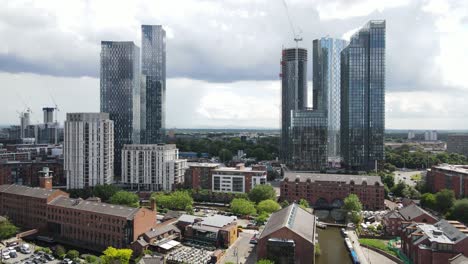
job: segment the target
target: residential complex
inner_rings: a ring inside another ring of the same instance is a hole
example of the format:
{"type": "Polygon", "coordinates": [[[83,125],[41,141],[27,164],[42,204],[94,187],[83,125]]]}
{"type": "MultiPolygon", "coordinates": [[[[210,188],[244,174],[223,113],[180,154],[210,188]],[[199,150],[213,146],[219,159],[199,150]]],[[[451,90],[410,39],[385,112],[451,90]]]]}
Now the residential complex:
{"type": "Polygon", "coordinates": [[[400,236],[402,231],[404,222],[411,222],[433,224],[439,220],[431,214],[413,203],[400,209],[390,211],[390,212],[383,216],[382,220],[385,231],[388,235],[395,236],[400,236]]]}
{"type": "Polygon", "coordinates": [[[187,161],[183,159],[179,159],[178,150],[174,144],[139,144],[137,145],[125,145],[122,151],[122,183],[135,190],[148,191],[168,191],[173,190],[179,185],[183,184],[185,171],[187,167],[187,161]]]}
{"type": "Polygon", "coordinates": [[[268,259],[273,260],[277,263],[285,263],[289,264],[300,263],[315,263],[315,248],[317,235],[316,230],[316,217],[299,206],[294,203],[272,214],[265,227],[259,237],[257,247],[257,259],[268,259]]]}
{"type": "Polygon", "coordinates": [[[427,188],[433,192],[437,192],[443,189],[453,190],[457,198],[463,198],[468,196],[468,165],[458,165],[440,164],[433,167],[427,171],[426,180],[426,184],[427,188]]]}
{"type": "Polygon", "coordinates": [[[146,104],[145,130],[142,134],[142,143],[151,144],[164,143],[165,131],[166,87],[166,33],[161,25],[141,25],[142,40],[141,49],[141,64],[142,78],[145,78],[146,93],[145,106],[146,104]]]}
{"type": "Polygon", "coordinates": [[[114,123],[114,174],[118,180],[120,180],[121,166],[121,150],[125,144],[140,144],[140,127],[142,115],[144,116],[144,110],[141,106],[141,98],[142,96],[140,74],[140,50],[133,42],[125,41],[101,41],[100,68],[100,111],[104,113],[109,113],[109,117],[114,123]]]}
{"type": "Polygon", "coordinates": [[[49,169],[53,175],[53,179],[52,179],[54,186],[66,187],[66,176],[65,178],[63,159],[49,159],[47,160],[38,160],[18,161],[14,161],[0,162],[0,185],[5,184],[12,184],[23,185],[32,187],[36,187],[40,186],[40,178],[41,174],[40,171],[45,167],[49,168],[49,169]]]}
{"type": "Polygon", "coordinates": [[[408,225],[403,231],[401,248],[405,255],[415,264],[440,263],[449,263],[449,259],[453,258],[461,253],[468,257],[468,227],[457,221],[452,221],[442,220],[434,224],[416,223],[408,225]]]}
{"type": "Polygon", "coordinates": [[[245,167],[244,164],[238,164],[235,168],[229,167],[217,168],[212,171],[212,191],[219,192],[247,193],[257,185],[266,184],[267,178],[267,172],[264,170],[255,170],[250,167],[245,167]]]}
{"type": "Polygon", "coordinates": [[[432,131],[428,130],[429,131],[425,131],[424,136],[424,140],[427,141],[437,141],[437,131],[433,130],[432,131]]]}
{"type": "Polygon", "coordinates": [[[364,210],[385,210],[384,199],[384,186],[379,176],[355,175],[329,174],[323,174],[300,172],[286,172],[280,188],[280,199],[292,202],[297,202],[301,199],[307,200],[309,204],[317,208],[341,208],[344,203],[344,199],[350,194],[356,194],[361,202],[364,210]]]}
{"type": "Polygon", "coordinates": [[[447,152],[451,153],[455,153],[462,154],[468,157],[468,134],[450,134],[452,135],[448,135],[447,144],[447,152]]]}
{"type": "Polygon", "coordinates": [[[203,189],[212,190],[212,174],[213,170],[219,168],[220,164],[216,163],[198,163],[189,162],[187,165],[187,169],[185,173],[185,186],[189,188],[194,190],[199,189],[203,189]]]}
{"type": "Polygon", "coordinates": [[[114,177],[114,122],[109,119],[109,114],[105,113],[67,113],[67,119],[65,123],[64,158],[64,168],[67,180],[67,189],[81,189],[96,186],[94,185],[112,184],[114,177]]]}
{"type": "Polygon", "coordinates": [[[351,37],[350,43],[341,53],[341,152],[345,166],[350,170],[375,170],[378,162],[384,160],[385,101],[385,21],[372,20],[351,37]]]}

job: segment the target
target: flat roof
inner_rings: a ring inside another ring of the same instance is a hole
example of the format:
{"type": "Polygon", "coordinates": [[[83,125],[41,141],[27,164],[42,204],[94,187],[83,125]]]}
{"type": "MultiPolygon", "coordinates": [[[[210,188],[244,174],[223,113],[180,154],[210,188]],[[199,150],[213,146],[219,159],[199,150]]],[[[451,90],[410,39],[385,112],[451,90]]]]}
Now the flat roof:
{"type": "MultiPolygon", "coordinates": [[[[442,164],[440,165],[434,166],[434,168],[439,169],[445,170],[448,171],[456,172],[466,174],[468,174],[468,165],[454,165],[446,164],[442,164]]],[[[448,176],[450,176],[449,174],[448,176]]]]}
{"type": "Polygon", "coordinates": [[[383,186],[380,176],[358,175],[334,174],[325,174],[305,172],[286,172],[283,180],[294,181],[297,179],[302,182],[306,182],[309,178],[311,182],[343,182],[349,185],[352,180],[357,185],[362,185],[364,181],[369,185],[374,185],[376,182],[383,186]]]}

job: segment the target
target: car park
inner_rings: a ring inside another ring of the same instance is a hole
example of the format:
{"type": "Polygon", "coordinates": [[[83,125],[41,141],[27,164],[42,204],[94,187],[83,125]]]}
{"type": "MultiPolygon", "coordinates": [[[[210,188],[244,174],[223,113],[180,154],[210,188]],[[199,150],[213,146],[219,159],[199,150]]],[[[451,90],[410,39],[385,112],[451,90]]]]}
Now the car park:
{"type": "Polygon", "coordinates": [[[63,264],[72,264],[73,263],[70,259],[66,258],[62,260],[64,261],[60,262],[63,264]]]}
{"type": "Polygon", "coordinates": [[[10,251],[9,255],[11,259],[12,258],[16,258],[18,256],[16,252],[17,251],[10,251]]]}

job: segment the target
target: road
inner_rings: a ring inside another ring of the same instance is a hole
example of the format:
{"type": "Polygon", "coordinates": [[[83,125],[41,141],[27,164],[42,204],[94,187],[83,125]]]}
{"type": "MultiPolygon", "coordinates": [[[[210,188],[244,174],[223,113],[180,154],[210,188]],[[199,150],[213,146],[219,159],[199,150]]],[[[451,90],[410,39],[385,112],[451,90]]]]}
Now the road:
{"type": "Polygon", "coordinates": [[[361,247],[366,258],[368,259],[369,263],[370,264],[374,263],[375,264],[396,264],[396,262],[388,258],[387,257],[372,250],[366,249],[368,248],[361,247]]]}
{"type": "Polygon", "coordinates": [[[221,263],[231,262],[236,263],[250,263],[254,264],[256,261],[256,254],[255,249],[256,251],[255,245],[249,243],[251,238],[259,231],[251,230],[244,230],[239,236],[235,243],[227,250],[225,255],[221,263]]]}
{"type": "Polygon", "coordinates": [[[350,239],[352,243],[354,250],[356,253],[359,259],[361,264],[369,264],[369,263],[366,257],[367,255],[364,254],[363,247],[361,247],[356,234],[355,231],[348,231],[348,236],[350,239]]]}
{"type": "Polygon", "coordinates": [[[417,183],[411,180],[411,176],[415,174],[419,174],[423,171],[396,171],[394,172],[395,178],[395,184],[400,183],[398,182],[403,181],[407,184],[411,186],[415,186],[416,184],[417,183]]]}

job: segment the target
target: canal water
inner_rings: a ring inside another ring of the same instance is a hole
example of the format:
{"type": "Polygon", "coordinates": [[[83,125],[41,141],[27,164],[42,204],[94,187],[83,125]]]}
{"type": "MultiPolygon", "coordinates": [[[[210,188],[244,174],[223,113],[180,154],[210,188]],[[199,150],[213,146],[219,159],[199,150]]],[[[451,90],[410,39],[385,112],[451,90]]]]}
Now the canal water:
{"type": "Polygon", "coordinates": [[[321,251],[321,255],[317,257],[315,263],[320,264],[350,264],[352,263],[349,252],[345,246],[344,239],[341,235],[340,228],[333,227],[329,227],[326,229],[321,229],[317,228],[318,232],[318,240],[320,245],[321,251]]]}

